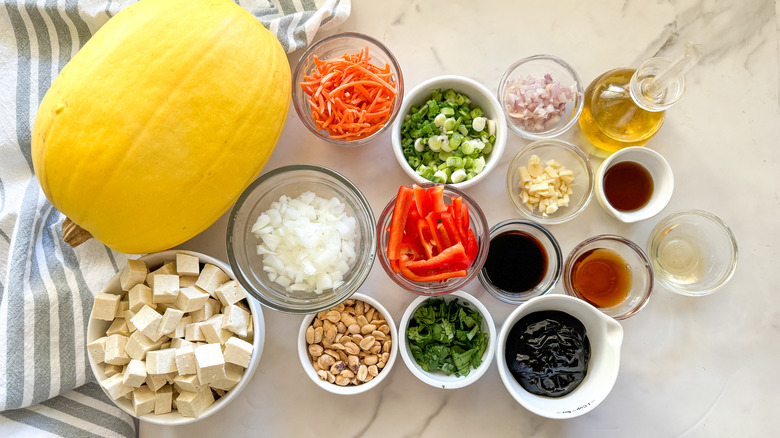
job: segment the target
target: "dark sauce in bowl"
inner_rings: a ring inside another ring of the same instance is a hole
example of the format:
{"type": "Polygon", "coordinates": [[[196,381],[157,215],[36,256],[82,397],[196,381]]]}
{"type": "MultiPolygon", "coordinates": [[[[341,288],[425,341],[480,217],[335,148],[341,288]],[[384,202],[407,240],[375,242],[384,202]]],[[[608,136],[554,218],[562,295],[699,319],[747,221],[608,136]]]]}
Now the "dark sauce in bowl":
{"type": "Polygon", "coordinates": [[[521,293],[531,290],[541,282],[548,270],[547,253],[542,242],[530,234],[520,231],[507,231],[496,236],[491,239],[487,258],[484,267],[485,274],[490,283],[506,292],[515,293],[521,293]]]}
{"type": "Polygon", "coordinates": [[[558,311],[539,311],[524,316],[511,329],[507,337],[505,352],[506,363],[515,380],[527,391],[533,394],[551,397],[561,397],[573,391],[584,379],[587,373],[590,356],[590,345],[584,325],[579,320],[564,312],[558,311]]]}

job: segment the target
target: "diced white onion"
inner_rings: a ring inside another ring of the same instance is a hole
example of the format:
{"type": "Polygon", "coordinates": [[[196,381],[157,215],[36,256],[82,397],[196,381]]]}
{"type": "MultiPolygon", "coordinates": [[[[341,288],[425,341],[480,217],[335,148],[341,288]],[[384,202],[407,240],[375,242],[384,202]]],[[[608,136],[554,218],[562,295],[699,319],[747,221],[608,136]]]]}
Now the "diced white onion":
{"type": "Polygon", "coordinates": [[[294,199],[284,195],[267,210],[260,215],[251,230],[252,234],[261,241],[257,246],[257,254],[263,257],[263,270],[268,273],[269,278],[290,292],[313,292],[319,294],[326,290],[343,284],[344,276],[356,259],[357,224],[355,218],[346,214],[346,205],[335,197],[328,199],[318,197],[314,192],[305,192],[294,199]]]}

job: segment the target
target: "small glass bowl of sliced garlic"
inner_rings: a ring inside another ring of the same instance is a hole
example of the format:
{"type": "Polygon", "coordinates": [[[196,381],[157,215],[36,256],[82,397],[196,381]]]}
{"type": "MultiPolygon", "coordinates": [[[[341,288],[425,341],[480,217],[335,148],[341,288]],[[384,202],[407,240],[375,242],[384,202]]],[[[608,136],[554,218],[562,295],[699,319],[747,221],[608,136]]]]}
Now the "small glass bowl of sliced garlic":
{"type": "Polygon", "coordinates": [[[578,147],[568,142],[555,139],[545,139],[530,143],[515,156],[509,166],[506,179],[508,195],[518,212],[528,218],[547,225],[563,223],[579,215],[587,206],[592,198],[595,176],[588,156],[578,147]]]}

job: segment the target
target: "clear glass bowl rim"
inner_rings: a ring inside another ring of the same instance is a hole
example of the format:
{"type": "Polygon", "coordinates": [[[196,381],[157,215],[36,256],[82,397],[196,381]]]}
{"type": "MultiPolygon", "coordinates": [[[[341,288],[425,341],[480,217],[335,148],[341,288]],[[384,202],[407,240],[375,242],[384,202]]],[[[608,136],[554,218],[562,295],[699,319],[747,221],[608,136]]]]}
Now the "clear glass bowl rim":
{"type": "Polygon", "coordinates": [[[513,304],[521,304],[535,297],[549,294],[553,290],[560,280],[563,272],[563,260],[561,248],[557,240],[552,233],[541,224],[532,220],[524,219],[508,219],[494,225],[490,228],[489,237],[491,239],[504,231],[516,229],[516,225],[528,226],[542,233],[552,245],[555,253],[553,258],[548,253],[548,258],[555,260],[556,266],[552,281],[545,289],[538,293],[531,294],[527,291],[519,293],[512,293],[504,291],[494,285],[488,280],[483,266],[478,275],[479,280],[483,287],[495,298],[506,303],[513,304]],[[509,295],[517,295],[516,299],[509,298],[509,295]]]}
{"type": "Polygon", "coordinates": [[[301,314],[315,313],[334,306],[353,295],[365,281],[369,274],[376,258],[377,237],[375,217],[368,201],[360,190],[348,179],[339,173],[327,167],[311,164],[294,164],[276,168],[264,173],[256,179],[244,190],[235,203],[229,214],[226,235],[226,244],[228,263],[233,271],[236,279],[246,291],[250,295],[265,306],[284,313],[301,314]],[[317,306],[296,305],[290,306],[269,299],[254,290],[256,286],[247,280],[243,272],[243,267],[239,264],[234,252],[238,242],[233,242],[233,232],[238,212],[257,187],[276,176],[293,171],[307,171],[326,175],[345,187],[346,191],[354,195],[369,221],[364,227],[368,235],[368,259],[364,261],[357,260],[354,268],[359,269],[351,288],[340,294],[334,294],[334,300],[325,301],[317,306]]]}
{"type": "Polygon", "coordinates": [[[576,71],[571,65],[561,58],[550,54],[537,54],[516,61],[507,68],[500,81],[497,93],[497,97],[503,110],[503,98],[509,78],[518,67],[524,64],[535,61],[550,61],[559,65],[571,75],[576,85],[575,105],[571,116],[567,123],[546,131],[536,132],[526,131],[518,127],[509,120],[509,116],[505,114],[507,118],[507,124],[509,128],[518,135],[524,138],[532,140],[550,139],[567,131],[575,124],[576,124],[584,106],[584,88],[580,77],[576,71]]]}
{"type": "Polygon", "coordinates": [[[300,57],[292,75],[292,101],[297,114],[304,126],[317,137],[331,143],[343,146],[360,146],[372,141],[392,126],[399,113],[404,97],[404,82],[402,70],[395,56],[386,45],[377,39],[369,35],[357,32],[342,32],[322,38],[308,47],[300,57]],[[397,96],[391,114],[384,126],[370,136],[355,140],[334,139],[320,131],[310,123],[309,119],[305,112],[305,107],[301,108],[297,98],[302,91],[298,83],[298,78],[305,72],[301,71],[308,58],[325,44],[344,38],[354,38],[366,41],[377,46],[388,59],[392,71],[397,74],[396,86],[397,96]]]}

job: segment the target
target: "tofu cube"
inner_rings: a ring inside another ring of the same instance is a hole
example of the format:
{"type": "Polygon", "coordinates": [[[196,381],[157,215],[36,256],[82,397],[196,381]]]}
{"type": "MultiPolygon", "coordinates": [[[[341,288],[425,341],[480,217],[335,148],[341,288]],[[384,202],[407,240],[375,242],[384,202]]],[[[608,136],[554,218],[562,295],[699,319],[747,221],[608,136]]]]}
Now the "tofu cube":
{"type": "Polygon", "coordinates": [[[127,264],[120,273],[120,285],[123,291],[129,291],[132,287],[145,281],[148,271],[145,261],[139,260],[128,259],[127,264]]]}
{"type": "Polygon", "coordinates": [[[167,261],[161,267],[154,271],[148,273],[146,277],[146,282],[149,287],[152,288],[154,287],[154,276],[160,274],[167,274],[169,275],[176,274],[176,270],[175,261],[167,261]]]}
{"type": "Polygon", "coordinates": [[[168,335],[172,333],[176,328],[179,322],[183,318],[184,312],[178,309],[174,308],[167,308],[164,313],[160,324],[160,334],[164,335],[168,335]]]}
{"type": "Polygon", "coordinates": [[[154,413],[157,415],[168,413],[172,411],[172,403],[173,389],[171,385],[165,385],[159,389],[155,392],[155,396],[154,413]]]}
{"type": "Polygon", "coordinates": [[[215,294],[223,306],[227,306],[232,305],[245,298],[246,298],[246,293],[236,280],[230,280],[216,287],[215,294]]]}
{"type": "Polygon", "coordinates": [[[123,316],[127,325],[129,333],[131,334],[137,330],[137,329],[134,324],[132,324],[131,320],[133,316],[135,316],[136,312],[132,312],[134,311],[128,309],[124,312],[123,316]]]}
{"type": "Polygon", "coordinates": [[[188,324],[185,328],[185,340],[192,342],[205,341],[205,337],[201,329],[201,325],[205,322],[199,322],[197,323],[192,323],[188,324]]]}
{"type": "Polygon", "coordinates": [[[155,374],[157,375],[177,372],[175,357],[175,349],[171,348],[148,351],[146,355],[146,370],[148,374],[155,374]]]}
{"type": "Polygon", "coordinates": [[[239,336],[247,336],[248,322],[250,318],[250,314],[243,309],[235,305],[231,305],[223,308],[223,319],[222,324],[223,328],[229,330],[239,336]]]}
{"type": "Polygon", "coordinates": [[[126,352],[125,347],[129,337],[117,334],[107,336],[105,344],[105,351],[104,362],[108,364],[117,365],[124,365],[130,362],[130,358],[126,352]]]}
{"type": "Polygon", "coordinates": [[[220,344],[206,344],[195,348],[196,363],[198,380],[204,385],[220,379],[225,378],[225,363],[224,358],[220,344]]]}
{"type": "Polygon", "coordinates": [[[111,324],[105,333],[108,335],[116,334],[120,334],[124,336],[129,336],[130,333],[125,318],[116,318],[111,324]]]}
{"type": "Polygon", "coordinates": [[[214,403],[215,400],[211,391],[207,386],[196,392],[183,391],[176,399],[177,410],[185,417],[197,417],[210,406],[214,403]]]}
{"type": "Polygon", "coordinates": [[[147,305],[144,305],[135,315],[131,320],[132,324],[142,333],[153,341],[157,341],[162,335],[159,330],[162,321],[162,317],[158,312],[147,305]]]}
{"type": "Polygon", "coordinates": [[[196,285],[213,296],[218,286],[230,280],[229,276],[220,268],[212,264],[207,263],[200,273],[196,282],[196,285]]]}
{"type": "Polygon", "coordinates": [[[180,276],[193,276],[197,277],[200,273],[200,264],[199,259],[195,256],[180,253],[176,255],[176,264],[177,274],[180,276]]]}
{"type": "Polygon", "coordinates": [[[133,388],[122,383],[123,379],[123,375],[120,373],[112,376],[100,382],[101,386],[109,396],[111,399],[116,400],[122,397],[131,392],[133,388]]]}
{"type": "Polygon", "coordinates": [[[226,377],[222,379],[217,380],[209,384],[211,388],[219,390],[228,391],[232,390],[239,382],[244,373],[244,369],[240,367],[226,367],[226,377]]]}
{"type": "Polygon", "coordinates": [[[253,345],[250,343],[234,337],[232,337],[225,343],[224,356],[225,362],[231,363],[242,367],[247,368],[249,364],[253,350],[253,345]]]}
{"type": "MultiPolygon", "coordinates": [[[[125,311],[129,309],[129,303],[128,299],[122,299],[124,300],[120,300],[117,311],[117,316],[123,316],[125,311]]],[[[125,298],[127,298],[126,295],[125,298]]]]}
{"type": "Polygon", "coordinates": [[[197,372],[194,344],[190,344],[176,349],[175,359],[178,372],[179,375],[196,374],[197,372]]]}
{"type": "Polygon", "coordinates": [[[152,301],[155,303],[176,303],[180,288],[178,275],[172,274],[154,274],[153,291],[152,301]]]}
{"type": "Polygon", "coordinates": [[[168,383],[165,375],[155,375],[147,373],[146,382],[147,386],[153,391],[157,391],[161,388],[168,383]]]}
{"type": "Polygon", "coordinates": [[[117,365],[106,364],[104,368],[104,374],[106,378],[112,377],[113,376],[117,374],[121,374],[123,370],[123,366],[117,365]]]}
{"type": "Polygon", "coordinates": [[[138,360],[144,360],[148,351],[160,348],[160,347],[166,338],[163,337],[154,342],[140,331],[135,331],[130,336],[125,347],[126,352],[130,358],[138,360]]]}
{"type": "Polygon", "coordinates": [[[155,307],[152,298],[152,289],[144,284],[139,284],[131,288],[128,294],[129,309],[136,314],[145,304],[153,308],[155,307]]]}
{"type": "Polygon", "coordinates": [[[197,276],[181,276],[179,279],[180,290],[182,288],[194,286],[197,280],[197,276]]]}
{"type": "Polygon", "coordinates": [[[210,295],[206,293],[195,286],[180,289],[175,304],[177,308],[185,312],[193,312],[203,308],[210,295]]]}
{"type": "Polygon", "coordinates": [[[202,332],[205,338],[206,342],[216,344],[224,344],[233,334],[223,328],[223,315],[218,314],[213,316],[206,321],[199,324],[202,332]]]}
{"type": "Polygon", "coordinates": [[[105,358],[105,350],[107,337],[104,336],[87,344],[87,349],[90,355],[94,362],[98,364],[104,362],[105,358]]]}
{"type": "Polygon", "coordinates": [[[150,413],[154,410],[156,397],[154,392],[147,387],[136,388],[133,392],[132,403],[135,416],[138,417],[150,413]]]}
{"type": "Polygon", "coordinates": [[[147,374],[145,362],[143,361],[133,359],[128,363],[123,375],[123,384],[129,386],[136,388],[140,387],[145,382],[147,374]]]}
{"type": "Polygon", "coordinates": [[[113,321],[117,314],[119,304],[121,297],[118,295],[100,292],[95,295],[91,316],[94,319],[109,321],[113,321]]]}
{"type": "Polygon", "coordinates": [[[200,309],[195,311],[190,314],[193,318],[193,322],[200,322],[205,321],[209,319],[213,316],[221,312],[221,303],[217,300],[212,298],[208,298],[204,306],[200,309]]]}
{"type": "Polygon", "coordinates": [[[172,338],[171,341],[171,347],[169,348],[176,348],[174,349],[182,348],[188,346],[195,346],[195,344],[191,342],[181,338],[172,338]]]}
{"type": "Polygon", "coordinates": [[[198,379],[196,373],[191,375],[181,375],[174,378],[174,385],[182,392],[198,392],[202,386],[198,379]]]}
{"type": "Polygon", "coordinates": [[[182,317],[178,322],[174,330],[170,335],[173,339],[180,338],[185,338],[186,334],[186,326],[193,322],[191,316],[187,315],[182,317]]]}

